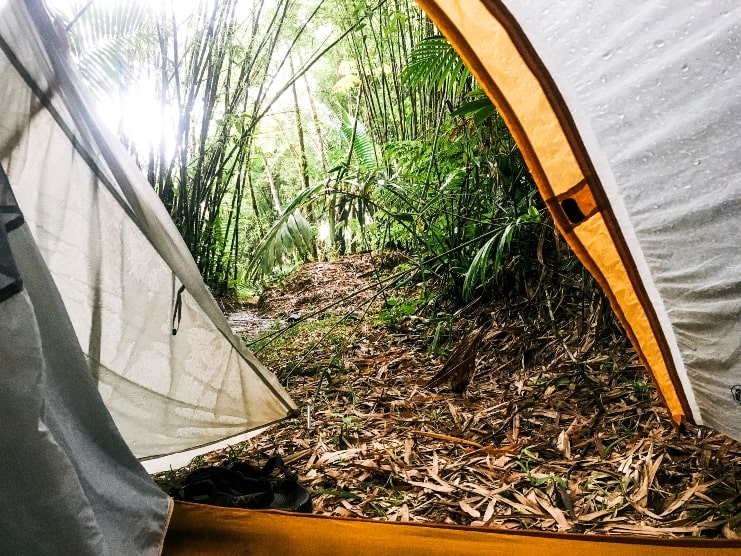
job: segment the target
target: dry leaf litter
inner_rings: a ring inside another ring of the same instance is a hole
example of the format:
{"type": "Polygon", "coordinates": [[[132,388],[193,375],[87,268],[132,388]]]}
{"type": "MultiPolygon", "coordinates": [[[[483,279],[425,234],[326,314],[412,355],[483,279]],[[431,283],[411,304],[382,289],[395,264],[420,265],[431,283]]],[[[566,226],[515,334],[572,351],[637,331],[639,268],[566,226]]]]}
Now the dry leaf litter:
{"type": "Polygon", "coordinates": [[[566,316],[554,321],[520,303],[491,307],[460,317],[424,317],[425,310],[410,312],[400,300],[418,298],[417,291],[384,291],[384,279],[404,257],[363,255],[304,265],[280,287],[269,290],[255,307],[230,308],[230,323],[248,342],[288,326],[279,348],[270,343],[257,354],[281,379],[302,411],[293,419],[274,426],[255,439],[197,458],[186,468],[154,476],[164,488],[196,467],[244,459],[260,465],[271,455],[279,453],[312,493],[315,514],[409,522],[430,522],[514,529],[655,536],[694,536],[738,538],[741,533],[741,445],[716,432],[692,425],[675,429],[644,368],[619,329],[605,334],[600,306],[565,310],[549,299],[548,313],[566,316]]]}

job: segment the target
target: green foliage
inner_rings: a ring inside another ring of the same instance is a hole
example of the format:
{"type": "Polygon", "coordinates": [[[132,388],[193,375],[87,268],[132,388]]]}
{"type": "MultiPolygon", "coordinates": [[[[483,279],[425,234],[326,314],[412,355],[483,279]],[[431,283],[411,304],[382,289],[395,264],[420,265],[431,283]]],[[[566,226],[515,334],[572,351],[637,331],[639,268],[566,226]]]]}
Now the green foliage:
{"type": "Polygon", "coordinates": [[[649,398],[650,391],[648,382],[644,379],[638,379],[633,381],[629,384],[633,397],[639,401],[645,400],[649,398]]]}
{"type": "Polygon", "coordinates": [[[520,452],[515,460],[516,465],[531,479],[531,464],[536,463],[539,461],[537,452],[532,451],[537,447],[532,444],[521,449],[520,452]]]}
{"type": "Polygon", "coordinates": [[[516,280],[532,272],[534,264],[539,264],[535,252],[544,226],[533,183],[518,152],[512,149],[511,138],[496,126],[461,126],[461,122],[453,119],[446,126],[447,133],[439,138],[435,149],[425,142],[403,142],[387,145],[385,158],[393,162],[393,180],[384,181],[379,187],[380,195],[377,226],[386,228],[386,237],[397,239],[413,250],[421,253],[421,263],[427,276],[439,278],[453,298],[467,300],[482,294],[490,295],[511,290],[513,276],[516,280]]]}
{"type": "Polygon", "coordinates": [[[313,243],[312,232],[308,222],[301,213],[301,207],[305,206],[315,199],[324,188],[323,184],[312,187],[301,192],[284,211],[282,215],[276,220],[257,246],[246,271],[246,275],[252,278],[270,273],[275,267],[283,264],[288,256],[295,255],[306,260],[311,257],[313,243]]]}
{"type": "Polygon", "coordinates": [[[377,164],[375,146],[363,123],[352,116],[345,110],[341,109],[342,123],[340,130],[342,135],[346,142],[347,147],[356,158],[359,164],[359,169],[364,172],[370,173],[377,169],[377,164]]]}
{"type": "Polygon", "coordinates": [[[363,429],[363,423],[357,415],[350,414],[334,413],[331,415],[339,420],[339,427],[338,434],[335,436],[334,441],[337,447],[340,448],[349,441],[357,440],[358,433],[363,429]]]}
{"type": "Polygon", "coordinates": [[[91,4],[75,1],[71,7],[76,19],[69,24],[67,37],[71,52],[77,59],[80,72],[83,78],[97,97],[102,98],[124,91],[138,78],[142,63],[154,53],[157,45],[153,14],[149,5],[139,2],[127,0],[117,0],[109,2],[95,2],[91,4]]]}
{"type": "Polygon", "coordinates": [[[402,81],[409,87],[431,87],[444,93],[451,108],[447,115],[440,113],[434,137],[388,141],[383,146],[385,173],[374,191],[376,242],[381,245],[390,244],[404,246],[407,252],[417,253],[422,278],[436,280],[440,288],[454,299],[464,301],[496,295],[520,294],[534,286],[527,282],[538,276],[552,245],[545,232],[551,226],[524,161],[496,109],[480,88],[476,88],[470,74],[448,42],[440,36],[432,36],[416,44],[402,73],[402,81]]]}
{"type": "Polygon", "coordinates": [[[471,298],[474,288],[477,284],[484,285],[493,280],[501,273],[504,267],[505,257],[509,252],[513,240],[525,225],[532,224],[539,224],[541,220],[540,214],[535,206],[530,206],[525,213],[506,223],[501,231],[497,231],[478,251],[474,256],[466,273],[463,285],[463,298],[467,300],[471,298]],[[491,260],[491,250],[496,245],[494,260],[491,260]]]}
{"type": "Polygon", "coordinates": [[[488,97],[481,88],[477,88],[466,95],[467,102],[464,103],[455,110],[451,111],[451,116],[460,116],[466,119],[470,119],[474,126],[480,126],[490,118],[495,118],[497,114],[496,108],[488,97]]]}
{"type": "Polygon", "coordinates": [[[431,84],[438,90],[448,89],[454,94],[465,89],[472,79],[471,73],[446,38],[440,35],[436,35],[424,39],[415,45],[411,52],[406,65],[401,74],[402,82],[411,87],[419,87],[427,83],[431,84]]]}
{"type": "Polygon", "coordinates": [[[389,328],[394,328],[402,321],[417,313],[420,307],[426,304],[428,300],[421,298],[414,298],[410,299],[402,298],[387,298],[384,308],[379,312],[379,318],[382,324],[389,328]]]}
{"type": "Polygon", "coordinates": [[[399,139],[412,139],[425,134],[434,124],[435,116],[441,109],[444,98],[430,89],[410,87],[399,76],[406,64],[414,45],[434,32],[434,28],[412,0],[381,1],[372,3],[353,0],[336,0],[339,14],[338,23],[345,27],[352,21],[363,17],[363,24],[348,35],[347,56],[356,68],[361,102],[359,117],[366,122],[371,135],[376,143],[380,144],[399,139]]]}
{"type": "MultiPolygon", "coordinates": [[[[212,4],[204,0],[181,28],[171,24],[169,13],[153,14],[143,5],[124,3],[103,14],[94,6],[76,24],[80,30],[73,42],[78,53],[95,51],[90,45],[101,45],[89,65],[91,75],[119,79],[118,88],[135,77],[124,64],[137,54],[154,62],[148,72],[158,80],[157,96],[163,107],[176,107],[179,116],[174,134],[175,151],[142,153],[148,177],[172,215],[208,283],[218,293],[234,292],[318,255],[331,256],[361,249],[395,246],[415,258],[416,280],[430,280],[451,299],[460,301],[515,294],[530,289],[553,250],[551,226],[523,160],[496,109],[453,49],[410,0],[368,2],[352,0],[298,3],[282,0],[270,5],[257,1],[242,21],[237,21],[234,0],[212,4]],[[316,42],[307,30],[312,20],[331,29],[346,42],[316,42]],[[300,100],[298,77],[312,66],[328,83],[305,82],[310,107],[300,100]],[[292,92],[291,109],[268,114],[283,93],[292,92]],[[319,229],[329,227],[328,237],[318,243],[319,229]]],[[[388,319],[402,318],[400,307],[389,307],[388,319]]]]}

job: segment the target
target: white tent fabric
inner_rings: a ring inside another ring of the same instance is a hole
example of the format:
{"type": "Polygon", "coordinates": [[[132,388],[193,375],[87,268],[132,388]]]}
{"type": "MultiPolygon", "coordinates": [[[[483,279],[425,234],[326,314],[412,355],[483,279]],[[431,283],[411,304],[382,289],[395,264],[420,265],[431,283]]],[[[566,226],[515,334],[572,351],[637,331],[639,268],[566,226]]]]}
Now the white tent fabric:
{"type": "Polygon", "coordinates": [[[545,0],[418,0],[463,56],[507,120],[564,235],[606,291],[640,354],[654,375],[674,419],[711,426],[741,441],[741,166],[738,151],[741,140],[741,91],[737,83],[741,70],[741,6],[733,0],[656,2],[573,2],[545,0]],[[580,208],[574,220],[567,213],[567,205],[580,208]]]}
{"type": "Polygon", "coordinates": [[[0,498],[0,552],[6,554],[159,554],[171,509],[171,499],[150,479],[138,459],[204,450],[286,417],[296,408],[276,380],[236,339],[201,279],[190,254],[153,190],[119,144],[98,125],[68,56],[40,0],[0,2],[0,360],[0,467],[4,476],[0,498]]]}
{"type": "Polygon", "coordinates": [[[296,408],[273,374],[266,370],[232,333],[224,317],[203,282],[189,252],[157,196],[122,147],[97,122],[88,99],[40,1],[7,2],[0,19],[0,111],[0,162],[34,239],[52,275],[100,393],[124,439],[138,458],[146,460],[197,448],[203,451],[227,439],[237,440],[249,432],[286,417],[296,408]]]}

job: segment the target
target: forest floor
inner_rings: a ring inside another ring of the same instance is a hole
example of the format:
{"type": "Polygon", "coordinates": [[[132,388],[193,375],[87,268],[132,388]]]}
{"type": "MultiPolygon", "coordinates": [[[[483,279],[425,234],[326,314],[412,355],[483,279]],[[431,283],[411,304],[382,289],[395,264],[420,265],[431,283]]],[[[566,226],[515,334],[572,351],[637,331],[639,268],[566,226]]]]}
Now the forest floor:
{"type": "Polygon", "coordinates": [[[314,514],[399,521],[444,523],[504,528],[656,536],[693,536],[738,538],[741,533],[741,444],[709,429],[692,426],[674,427],[648,376],[619,329],[604,330],[599,308],[548,308],[552,319],[544,319],[526,303],[508,303],[451,315],[416,287],[391,292],[377,285],[404,261],[401,255],[372,256],[367,254],[303,265],[280,286],[269,289],[255,305],[228,308],[230,322],[285,385],[301,411],[297,418],[275,425],[253,440],[199,458],[167,480],[180,477],[194,467],[245,459],[261,466],[269,456],[279,453],[313,495],[314,514]],[[447,379],[434,387],[425,386],[442,369],[471,378],[464,393],[454,393],[447,379]]]}

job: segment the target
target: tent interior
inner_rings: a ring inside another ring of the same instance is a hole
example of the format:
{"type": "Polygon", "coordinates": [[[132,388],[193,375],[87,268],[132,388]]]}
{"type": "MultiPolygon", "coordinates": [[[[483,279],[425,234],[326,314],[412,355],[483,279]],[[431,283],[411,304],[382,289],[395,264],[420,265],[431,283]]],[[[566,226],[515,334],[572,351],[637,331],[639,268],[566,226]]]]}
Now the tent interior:
{"type": "MultiPolygon", "coordinates": [[[[0,390],[0,458],[4,474],[0,510],[0,551],[4,554],[525,554],[549,551],[572,554],[737,554],[741,540],[634,538],[389,523],[176,503],[153,482],[142,464],[151,470],[240,440],[295,413],[297,407],[277,380],[232,332],[162,203],[117,139],[101,125],[91,108],[92,102],[41,0],[4,0],[0,20],[0,319],[3,378],[0,390]]],[[[736,152],[740,137],[741,89],[734,83],[741,71],[741,8],[730,0],[649,4],[624,1],[555,3],[544,0],[417,0],[454,46],[505,118],[565,239],[601,285],[646,367],[650,370],[674,421],[703,424],[741,441],[741,187],[741,170],[736,152]]]]}

